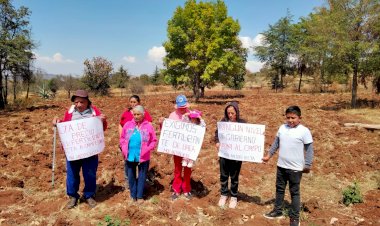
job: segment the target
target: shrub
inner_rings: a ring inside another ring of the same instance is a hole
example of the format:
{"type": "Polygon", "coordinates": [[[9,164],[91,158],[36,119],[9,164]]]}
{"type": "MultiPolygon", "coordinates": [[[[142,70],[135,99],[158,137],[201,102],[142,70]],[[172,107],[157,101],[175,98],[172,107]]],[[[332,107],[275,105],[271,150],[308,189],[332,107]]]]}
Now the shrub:
{"type": "Polygon", "coordinates": [[[343,191],[343,203],[347,206],[351,204],[360,203],[364,202],[363,201],[362,195],[360,191],[360,189],[357,183],[355,181],[354,184],[349,186],[345,189],[343,191]]]}
{"type": "Polygon", "coordinates": [[[41,88],[40,86],[39,89],[37,93],[38,95],[39,96],[44,99],[49,99],[51,95],[49,91],[45,86],[45,84],[43,84],[41,88]]]}
{"type": "Polygon", "coordinates": [[[141,81],[131,81],[129,85],[130,90],[132,94],[143,94],[145,92],[144,85],[141,81]]]}
{"type": "Polygon", "coordinates": [[[150,200],[151,203],[156,205],[157,204],[159,203],[159,198],[157,196],[153,196],[150,200]]]}
{"type": "Polygon", "coordinates": [[[102,225],[109,226],[115,226],[130,225],[131,223],[132,222],[128,219],[126,219],[122,222],[120,219],[116,218],[112,218],[110,215],[106,215],[104,219],[104,222],[100,222],[99,221],[98,226],[104,226],[102,225]]]}

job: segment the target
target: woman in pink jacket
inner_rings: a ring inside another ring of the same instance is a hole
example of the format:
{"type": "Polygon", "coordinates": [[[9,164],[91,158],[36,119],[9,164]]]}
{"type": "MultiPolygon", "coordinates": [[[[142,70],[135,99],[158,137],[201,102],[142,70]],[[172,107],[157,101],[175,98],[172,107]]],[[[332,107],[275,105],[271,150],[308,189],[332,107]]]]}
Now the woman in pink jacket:
{"type": "Polygon", "coordinates": [[[132,109],[134,119],[124,124],[120,139],[120,145],[124,158],[127,162],[127,166],[128,180],[131,198],[135,201],[143,202],[144,185],[149,167],[150,155],[156,146],[157,140],[154,129],[151,123],[144,119],[144,109],[141,105],[137,105],[132,109]],[[136,174],[138,168],[138,179],[136,174]]]}

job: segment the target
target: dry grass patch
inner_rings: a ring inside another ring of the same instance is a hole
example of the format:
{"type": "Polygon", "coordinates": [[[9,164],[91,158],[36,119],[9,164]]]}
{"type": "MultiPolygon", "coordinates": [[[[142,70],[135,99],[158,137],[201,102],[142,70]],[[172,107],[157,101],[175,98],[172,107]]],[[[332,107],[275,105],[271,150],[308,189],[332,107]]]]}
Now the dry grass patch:
{"type": "Polygon", "coordinates": [[[376,124],[380,124],[380,113],[379,109],[350,109],[346,110],[342,110],[344,111],[342,112],[350,115],[354,115],[357,116],[363,120],[364,121],[360,123],[367,123],[365,122],[376,124]]]}

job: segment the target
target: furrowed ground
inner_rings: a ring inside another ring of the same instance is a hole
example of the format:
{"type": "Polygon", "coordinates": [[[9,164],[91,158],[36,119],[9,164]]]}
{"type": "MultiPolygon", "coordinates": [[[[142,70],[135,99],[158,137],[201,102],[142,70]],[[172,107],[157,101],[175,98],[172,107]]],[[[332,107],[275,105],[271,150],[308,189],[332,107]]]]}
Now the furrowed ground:
{"type": "MultiPolygon", "coordinates": [[[[22,110],[0,112],[0,165],[1,169],[0,184],[0,225],[96,225],[104,221],[105,215],[115,219],[126,220],[132,225],[288,225],[288,219],[275,221],[266,219],[261,215],[272,209],[275,191],[275,176],[277,155],[267,164],[243,163],[239,184],[238,207],[234,209],[221,209],[216,205],[219,198],[219,169],[217,151],[214,146],[213,139],[216,123],[222,116],[225,105],[228,101],[235,100],[239,102],[242,117],[250,123],[266,125],[265,148],[269,148],[279,127],[284,121],[283,112],[288,105],[300,105],[303,117],[302,123],[310,128],[314,139],[315,157],[311,173],[303,176],[301,186],[301,198],[304,210],[301,214],[301,225],[327,225],[334,221],[334,225],[380,225],[380,133],[356,128],[345,127],[344,123],[352,122],[380,124],[380,97],[367,91],[359,93],[361,109],[349,111],[350,93],[320,94],[298,94],[282,92],[277,93],[263,89],[258,92],[250,90],[240,91],[208,91],[205,98],[198,103],[192,103],[190,108],[202,110],[207,126],[206,135],[200,155],[193,169],[192,184],[194,198],[189,201],[182,198],[173,202],[170,198],[174,164],[171,156],[161,153],[153,152],[149,174],[153,183],[146,185],[146,200],[141,206],[130,202],[129,192],[123,190],[124,180],[122,156],[118,148],[119,142],[117,128],[120,116],[126,105],[127,97],[91,97],[92,102],[107,116],[109,127],[105,133],[106,147],[99,157],[97,202],[98,206],[91,210],[84,202],[72,210],[63,209],[68,199],[65,193],[65,155],[57,144],[55,179],[55,185],[52,189],[52,156],[53,130],[51,122],[54,116],[62,116],[70,104],[69,99],[42,101],[32,107],[22,110]],[[342,205],[342,190],[357,181],[363,194],[364,203],[348,206],[342,205]]],[[[157,93],[141,95],[143,104],[153,117],[156,130],[159,116],[168,116],[174,109],[173,101],[178,93],[157,93]]],[[[291,201],[287,190],[286,201],[291,201]]]]}

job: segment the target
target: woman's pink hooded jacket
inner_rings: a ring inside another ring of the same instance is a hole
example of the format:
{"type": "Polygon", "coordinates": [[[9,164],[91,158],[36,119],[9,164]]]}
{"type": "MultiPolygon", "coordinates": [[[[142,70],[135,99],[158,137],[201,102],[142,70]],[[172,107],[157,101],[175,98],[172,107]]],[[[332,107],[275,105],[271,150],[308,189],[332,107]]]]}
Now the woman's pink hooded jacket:
{"type": "MultiPolygon", "coordinates": [[[[140,132],[142,140],[141,142],[140,157],[140,162],[144,162],[148,160],[150,160],[150,154],[154,149],[156,147],[157,141],[155,131],[153,127],[150,122],[149,122],[145,120],[141,123],[140,128],[140,132]]],[[[120,146],[125,160],[127,160],[128,154],[128,152],[129,140],[136,126],[136,124],[135,120],[131,120],[133,121],[128,121],[123,127],[120,139],[120,146]]]]}

